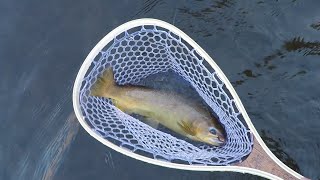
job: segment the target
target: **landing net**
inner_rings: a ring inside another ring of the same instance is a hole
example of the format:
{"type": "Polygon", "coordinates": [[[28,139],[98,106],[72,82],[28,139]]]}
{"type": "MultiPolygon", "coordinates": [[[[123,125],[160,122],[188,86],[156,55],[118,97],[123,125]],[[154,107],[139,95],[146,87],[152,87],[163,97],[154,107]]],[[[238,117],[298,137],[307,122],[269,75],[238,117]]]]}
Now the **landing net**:
{"type": "Polygon", "coordinates": [[[177,163],[196,165],[229,165],[240,161],[250,153],[252,149],[252,135],[241,120],[242,116],[234,100],[216,70],[208,64],[207,60],[200,55],[193,45],[188,43],[180,36],[165,28],[155,25],[140,25],[125,29],[107,43],[91,61],[90,67],[83,78],[80,90],[79,102],[82,116],[96,134],[124,149],[150,158],[177,163]],[[127,114],[115,107],[109,99],[90,96],[90,89],[102,72],[112,65],[117,84],[121,85],[130,84],[137,84],[145,78],[153,74],[170,70],[175,72],[181,76],[192,85],[199,95],[217,115],[224,126],[227,134],[227,143],[222,147],[216,147],[204,144],[200,146],[195,145],[182,139],[179,139],[168,133],[157,130],[127,114]]]}

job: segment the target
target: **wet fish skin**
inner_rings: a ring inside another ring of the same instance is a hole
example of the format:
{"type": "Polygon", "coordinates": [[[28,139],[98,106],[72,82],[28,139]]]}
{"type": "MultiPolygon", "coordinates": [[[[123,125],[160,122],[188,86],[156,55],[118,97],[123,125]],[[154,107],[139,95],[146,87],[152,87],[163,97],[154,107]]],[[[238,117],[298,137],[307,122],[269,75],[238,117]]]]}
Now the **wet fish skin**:
{"type": "Polygon", "coordinates": [[[124,112],[130,114],[134,113],[145,117],[149,121],[159,123],[168,128],[176,132],[193,140],[210,144],[216,146],[221,146],[225,144],[225,136],[224,130],[218,120],[212,117],[210,113],[204,108],[193,102],[188,101],[177,94],[170,92],[161,91],[139,86],[120,86],[115,83],[112,67],[110,67],[102,74],[93,85],[91,89],[91,95],[93,96],[111,98],[115,106],[124,112]]]}

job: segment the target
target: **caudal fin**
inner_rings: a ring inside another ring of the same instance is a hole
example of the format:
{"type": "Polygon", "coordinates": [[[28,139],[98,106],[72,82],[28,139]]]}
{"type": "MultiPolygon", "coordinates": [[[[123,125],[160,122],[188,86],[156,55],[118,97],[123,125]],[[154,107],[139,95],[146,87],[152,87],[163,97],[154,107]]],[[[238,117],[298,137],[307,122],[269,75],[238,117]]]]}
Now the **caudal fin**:
{"type": "Polygon", "coordinates": [[[102,76],[99,77],[96,82],[92,85],[91,90],[91,91],[90,95],[92,96],[105,97],[109,97],[110,93],[113,91],[116,86],[116,84],[114,80],[114,76],[113,71],[111,66],[110,68],[109,68],[103,72],[102,76]]]}

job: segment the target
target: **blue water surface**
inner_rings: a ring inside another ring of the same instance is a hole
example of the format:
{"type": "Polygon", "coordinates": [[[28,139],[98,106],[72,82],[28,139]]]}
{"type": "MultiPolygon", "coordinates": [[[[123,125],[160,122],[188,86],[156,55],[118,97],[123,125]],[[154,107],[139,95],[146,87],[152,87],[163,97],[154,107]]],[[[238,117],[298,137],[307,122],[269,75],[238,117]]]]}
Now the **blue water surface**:
{"type": "Polygon", "coordinates": [[[129,20],[146,17],[157,18],[173,24],[182,30],[192,38],[213,58],[233,84],[245,107],[253,123],[268,146],[279,159],[292,168],[307,177],[320,180],[320,96],[320,10],[320,1],[316,0],[303,1],[299,0],[214,0],[210,1],[190,0],[167,1],[161,0],[139,0],[135,1],[123,0],[112,1],[108,0],[63,0],[49,1],[31,0],[27,1],[9,0],[0,1],[0,124],[0,180],[55,179],[63,180],[76,179],[115,179],[119,180],[132,179],[166,179],[171,180],[186,179],[262,179],[252,175],[227,172],[196,172],[171,169],[152,165],[132,159],[116,152],[98,142],[87,134],[74,119],[68,117],[73,112],[71,95],[74,79],[85,57],[101,38],[116,27],[129,20]]]}

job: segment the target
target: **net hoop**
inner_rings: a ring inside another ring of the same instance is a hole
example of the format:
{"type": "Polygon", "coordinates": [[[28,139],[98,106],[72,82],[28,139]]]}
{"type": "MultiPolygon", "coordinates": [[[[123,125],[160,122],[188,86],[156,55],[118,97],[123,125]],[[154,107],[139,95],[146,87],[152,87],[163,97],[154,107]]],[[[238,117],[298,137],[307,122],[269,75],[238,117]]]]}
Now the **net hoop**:
{"type": "Polygon", "coordinates": [[[233,87],[222,71],[209,55],[193,40],[183,32],[174,26],[161,20],[145,18],[130,21],[116,28],[105,36],[90,52],[83,63],[78,73],[74,84],[73,93],[73,105],[76,116],[83,128],[94,138],[100,142],[116,151],[133,158],[139,160],[156,165],[178,169],[198,171],[228,171],[253,174],[271,179],[280,179],[279,177],[263,171],[251,168],[232,165],[226,166],[214,166],[192,165],[188,165],[162,161],[146,157],[120,147],[108,141],[96,133],[87,123],[82,114],[79,99],[81,87],[83,79],[93,60],[103,48],[119,34],[131,28],[144,25],[155,25],[167,29],[173,33],[177,34],[194,48],[215,71],[226,86],[234,100],[237,107],[241,113],[249,129],[262,147],[272,159],[284,169],[300,179],[302,176],[283,164],[280,160],[276,158],[264,143],[254,127],[245,109],[233,87]]]}

